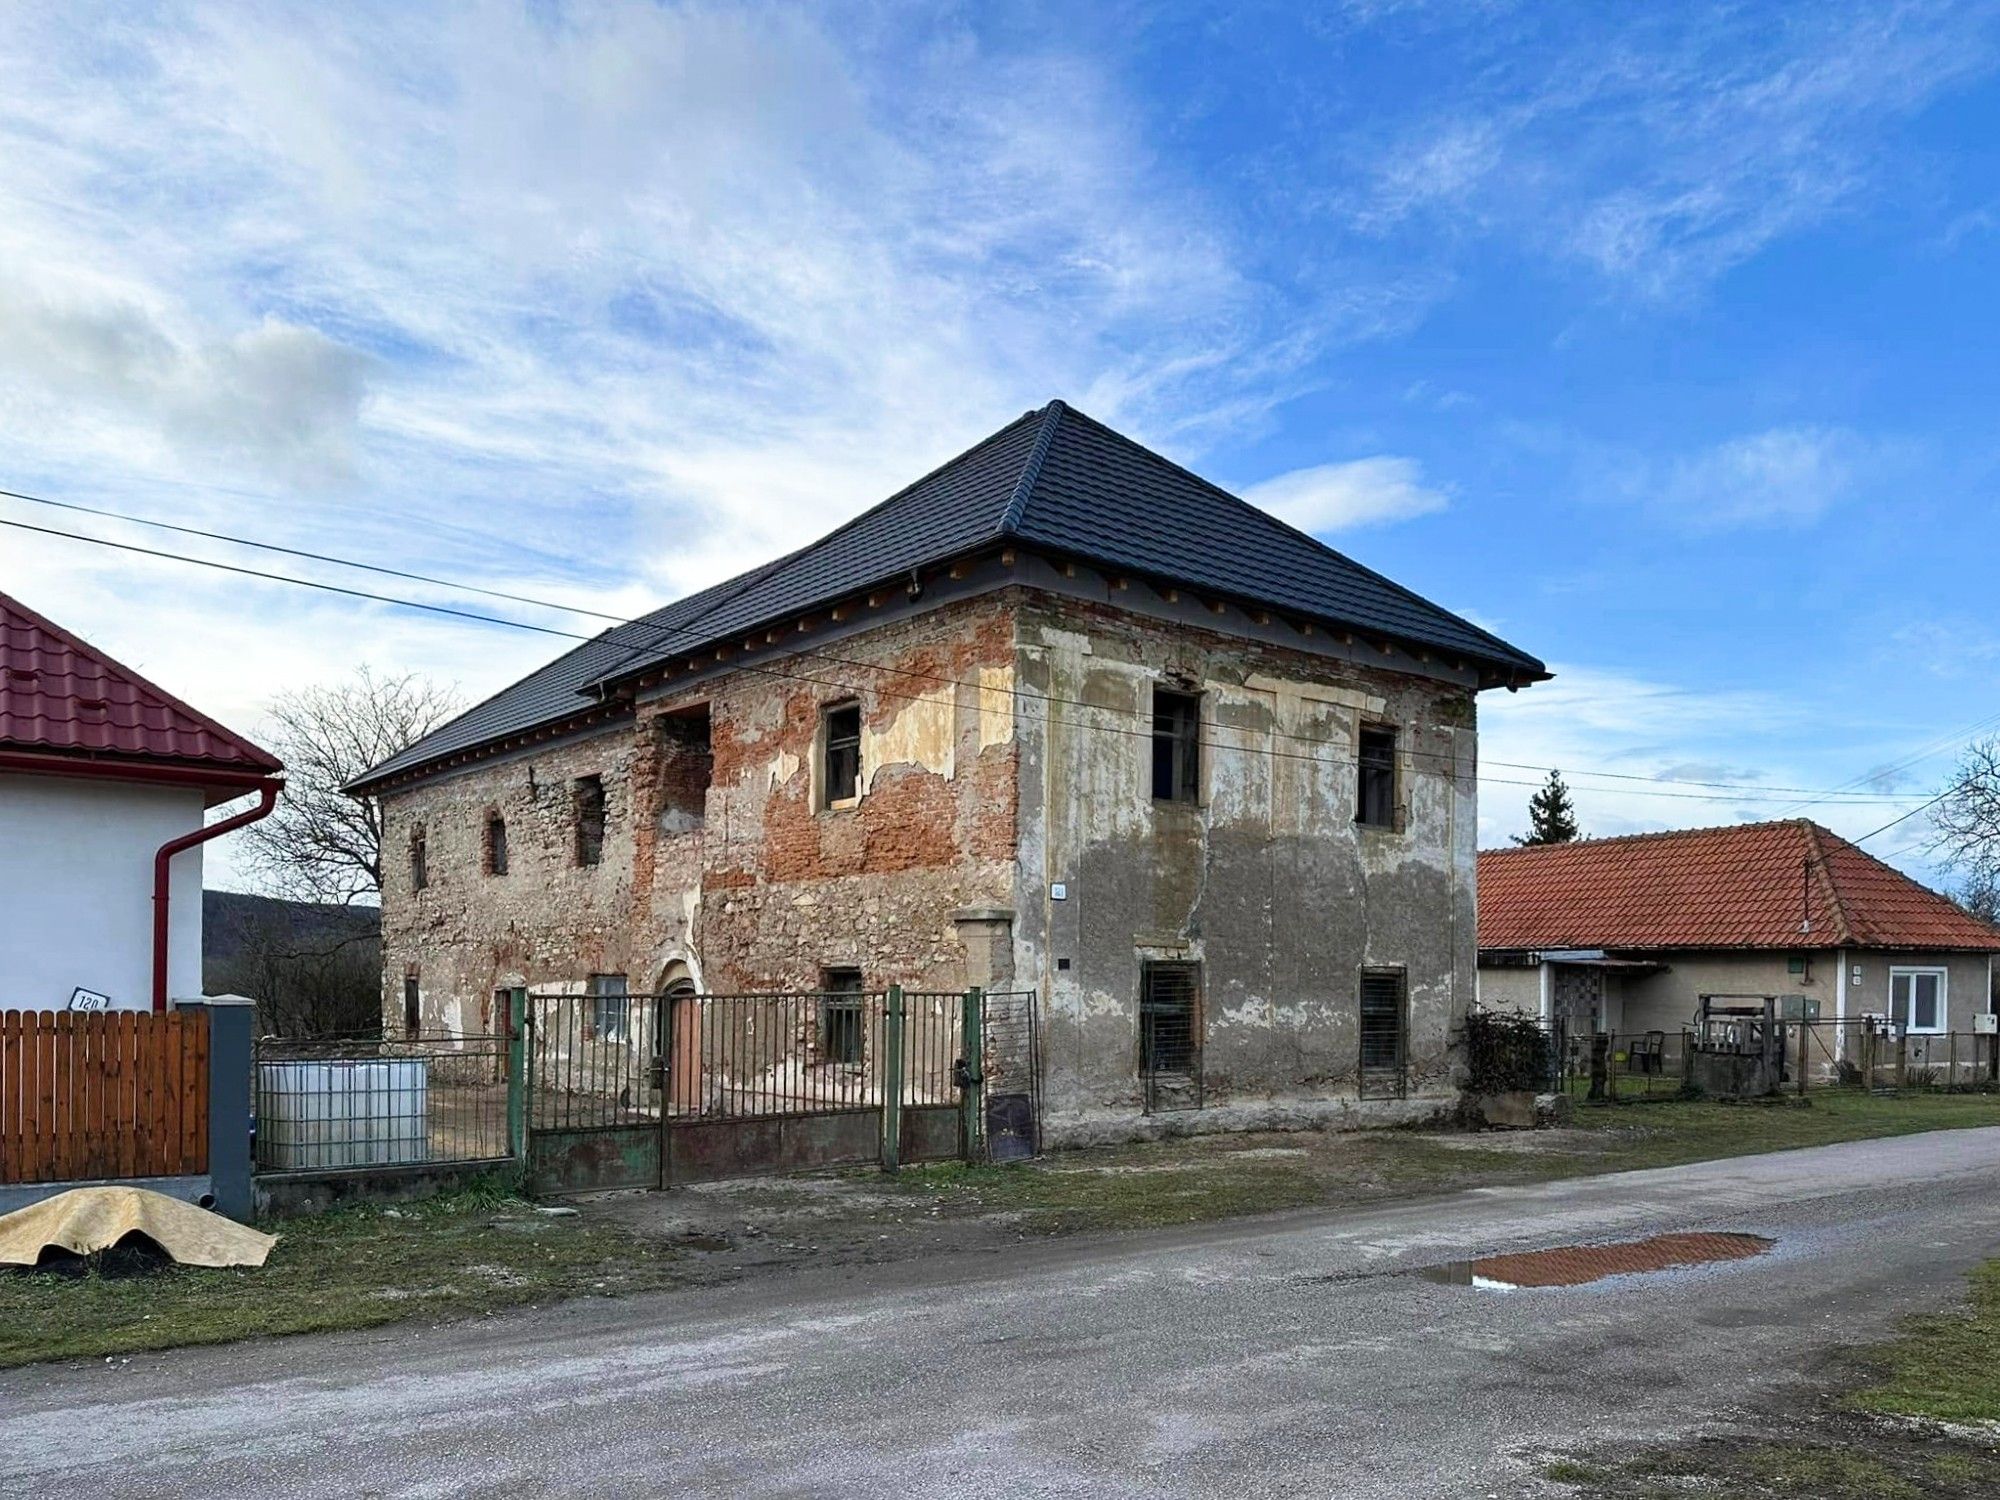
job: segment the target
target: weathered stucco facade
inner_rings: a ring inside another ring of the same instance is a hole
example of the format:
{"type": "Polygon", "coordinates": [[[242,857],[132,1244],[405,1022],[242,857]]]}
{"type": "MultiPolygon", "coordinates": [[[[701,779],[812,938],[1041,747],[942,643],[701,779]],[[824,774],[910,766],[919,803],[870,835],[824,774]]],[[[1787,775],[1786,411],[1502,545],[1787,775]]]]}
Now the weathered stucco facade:
{"type": "Polygon", "coordinates": [[[383,797],[385,1014],[400,1026],[412,978],[424,1026],[476,1032],[494,1025],[493,994],[508,985],[580,990],[592,975],[622,975],[636,994],[684,981],[711,992],[818,989],[831,971],[858,970],[866,987],[1035,989],[1041,999],[1045,1104],[1051,1140],[1134,1131],[1150,1101],[1154,1128],[1207,1128],[1324,1118],[1397,1119],[1448,1095],[1452,1032],[1473,994],[1476,677],[1454,664],[1277,622],[1111,577],[1010,559],[1007,567],[849,618],[808,653],[757,664],[721,662],[640,695],[627,715],[390,789],[383,797]],[[1197,1087],[1144,1088],[1139,1013],[1147,963],[1196,964],[1197,1087]],[[1152,796],[1153,692],[1161,683],[1199,698],[1204,729],[1196,796],[1181,802],[1152,796]],[[1404,1066],[1390,1096],[1363,1104],[1358,990],[1365,969],[1401,985],[1404,1066]],[[1396,813],[1386,828],[1356,824],[1357,732],[1367,723],[1396,730],[1396,813]],[[861,710],[856,796],[828,798],[828,709],[852,701],[861,710]],[[592,777],[602,789],[603,839],[596,864],[579,860],[579,810],[592,777]],[[494,870],[495,819],[504,824],[505,873],[494,870]]]}

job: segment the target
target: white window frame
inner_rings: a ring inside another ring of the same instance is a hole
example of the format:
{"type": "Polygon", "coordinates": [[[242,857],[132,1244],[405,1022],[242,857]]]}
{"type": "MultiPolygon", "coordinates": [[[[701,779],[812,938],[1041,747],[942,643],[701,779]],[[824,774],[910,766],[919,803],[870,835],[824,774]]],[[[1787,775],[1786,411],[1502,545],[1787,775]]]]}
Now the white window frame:
{"type": "Polygon", "coordinates": [[[1943,966],[1924,965],[1920,966],[1892,966],[1889,971],[1888,1012],[1892,1022],[1896,1017],[1895,989],[1899,978],[1911,978],[1910,1024],[1902,1026],[1903,1035],[1944,1035],[1949,1029],[1949,969],[1943,966]],[[1937,977],[1937,1024],[1929,1027],[1915,1026],[1915,978],[1928,975],[1937,977]]]}

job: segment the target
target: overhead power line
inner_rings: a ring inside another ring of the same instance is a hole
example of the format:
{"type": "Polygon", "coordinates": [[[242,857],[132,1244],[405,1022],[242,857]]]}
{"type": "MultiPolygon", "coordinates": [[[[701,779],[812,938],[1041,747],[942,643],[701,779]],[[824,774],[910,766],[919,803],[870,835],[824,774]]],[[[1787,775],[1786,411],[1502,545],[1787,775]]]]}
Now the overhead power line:
{"type": "MultiPolygon", "coordinates": [[[[586,643],[626,629],[652,633],[655,639],[632,644],[664,648],[668,634],[698,638],[695,632],[633,620],[599,611],[351,559],[0,488],[0,496],[129,523],[527,605],[615,621],[613,629],[593,636],[540,624],[100,537],[0,517],[0,524],[36,534],[422,612],[586,643]]],[[[1571,772],[1638,783],[1628,789],[1630,795],[1693,801],[1771,801],[1781,794],[1811,791],[1819,800],[1845,805],[1873,805],[1905,801],[1908,797],[1712,781],[1682,781],[1623,772],[1571,772]],[[1693,792],[1667,791],[1663,784],[1707,789],[1693,792]],[[1728,799],[1709,794],[1714,791],[1730,792],[1728,799]]],[[[778,660],[816,660],[869,673],[907,676],[1043,704],[1045,718],[1056,705],[1101,714],[1150,719],[1151,714],[1009,687],[998,688],[917,669],[836,657],[807,647],[779,652],[778,660]]],[[[770,664],[743,662],[736,669],[799,682],[853,690],[858,684],[780,671],[770,664]]],[[[1345,751],[1341,742],[1274,728],[1268,734],[1300,743],[1345,751]]],[[[1103,724],[1082,724],[1078,727],[1151,739],[1151,722],[1131,730],[1103,724]]],[[[1401,752],[1413,758],[1454,765],[1454,756],[1409,748],[1401,752]]],[[[1483,764],[1546,774],[1555,768],[1494,760],[1483,764]]],[[[1536,782],[1482,775],[1476,779],[1488,785],[1535,786],[1536,782]]],[[[1268,753],[1290,759],[1329,765],[1328,757],[1291,754],[1272,747],[1268,753]]],[[[914,701],[924,694],[891,692],[874,685],[885,696],[914,701]]],[[[1338,764],[1353,764],[1353,757],[1343,754],[1338,764]]],[[[974,703],[979,713],[999,712],[974,703]]]]}

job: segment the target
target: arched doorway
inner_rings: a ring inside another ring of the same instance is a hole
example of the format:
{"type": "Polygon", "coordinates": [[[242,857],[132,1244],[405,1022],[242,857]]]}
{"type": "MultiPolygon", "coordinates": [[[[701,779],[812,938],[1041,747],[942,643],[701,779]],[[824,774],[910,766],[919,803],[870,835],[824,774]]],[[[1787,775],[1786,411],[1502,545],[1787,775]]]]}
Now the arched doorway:
{"type": "Polygon", "coordinates": [[[662,967],[655,988],[661,1021],[666,1080],[664,1112],[666,1116],[699,1114],[701,1101],[701,1011],[697,978],[690,962],[675,958],[662,967]]]}

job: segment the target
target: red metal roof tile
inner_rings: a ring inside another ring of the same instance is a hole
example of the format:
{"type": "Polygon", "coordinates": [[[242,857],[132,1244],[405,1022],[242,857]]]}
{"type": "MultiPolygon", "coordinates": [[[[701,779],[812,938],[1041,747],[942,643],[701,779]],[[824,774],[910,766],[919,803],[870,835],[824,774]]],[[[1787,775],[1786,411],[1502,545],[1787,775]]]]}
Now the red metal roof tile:
{"type": "Polygon", "coordinates": [[[120,762],[168,762],[183,766],[213,766],[239,772],[272,773],[282,769],[277,759],[9,596],[0,593],[0,747],[120,762]]]}
{"type": "Polygon", "coordinates": [[[2000,931],[1814,822],[1801,819],[1481,852],[1478,864],[1478,941],[1487,949],[1887,948],[2000,951],[2000,931]]]}

